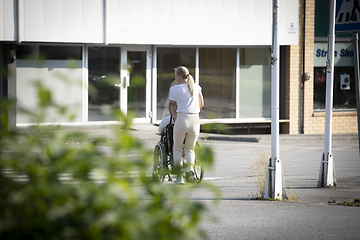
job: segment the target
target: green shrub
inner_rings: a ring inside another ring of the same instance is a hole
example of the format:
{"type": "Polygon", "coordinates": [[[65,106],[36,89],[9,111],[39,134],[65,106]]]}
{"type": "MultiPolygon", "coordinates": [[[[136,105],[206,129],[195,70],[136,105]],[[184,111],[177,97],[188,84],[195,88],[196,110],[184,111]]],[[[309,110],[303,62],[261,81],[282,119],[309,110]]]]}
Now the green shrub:
{"type": "MultiPolygon", "coordinates": [[[[173,185],[153,182],[151,176],[152,150],[146,149],[141,142],[134,138],[127,129],[131,129],[131,120],[119,112],[114,112],[119,124],[113,128],[116,138],[110,140],[102,137],[90,138],[85,132],[66,131],[60,126],[35,125],[26,131],[8,130],[3,124],[0,135],[0,239],[157,239],[196,239],[205,238],[205,234],[199,227],[205,208],[201,202],[184,200],[182,192],[195,190],[198,185],[177,187],[173,185]]],[[[34,119],[42,119],[46,115],[46,107],[59,107],[52,102],[51,93],[40,85],[38,89],[40,116],[34,113],[34,119]]],[[[212,163],[211,149],[204,148],[203,161],[212,163]]],[[[209,187],[215,191],[213,186],[209,187]]]]}

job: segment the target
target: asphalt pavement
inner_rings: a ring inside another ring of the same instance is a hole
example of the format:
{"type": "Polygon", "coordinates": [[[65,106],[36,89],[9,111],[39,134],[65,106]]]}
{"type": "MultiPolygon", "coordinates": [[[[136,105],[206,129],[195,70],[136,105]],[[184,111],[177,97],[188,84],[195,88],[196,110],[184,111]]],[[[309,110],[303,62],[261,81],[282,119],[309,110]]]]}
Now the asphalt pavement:
{"type": "MultiPolygon", "coordinates": [[[[256,184],[257,180],[251,167],[255,159],[271,154],[271,135],[241,135],[200,133],[200,144],[211,147],[215,154],[215,162],[212,170],[205,173],[204,182],[209,182],[218,187],[221,192],[221,200],[215,204],[213,194],[204,188],[200,188],[183,198],[201,201],[208,206],[206,221],[201,225],[210,239],[360,239],[360,207],[347,206],[343,204],[354,202],[354,199],[360,199],[360,164],[358,138],[357,134],[349,134],[333,135],[332,148],[335,165],[335,177],[337,181],[337,187],[317,188],[317,184],[320,168],[321,157],[324,150],[324,135],[279,135],[280,158],[284,166],[286,195],[293,200],[281,201],[273,201],[253,200],[259,192],[256,184]]],[[[155,134],[157,127],[153,125],[134,125],[133,134],[151,148],[160,138],[155,134]]]]}
{"type": "MultiPolygon", "coordinates": [[[[271,135],[243,135],[202,133],[199,140],[201,144],[212,148],[215,154],[215,161],[212,170],[205,172],[204,182],[213,183],[221,192],[220,202],[216,203],[214,194],[201,186],[195,191],[184,196],[185,199],[202,202],[208,207],[206,211],[206,220],[200,225],[211,239],[334,239],[360,239],[360,207],[347,206],[343,203],[351,203],[356,199],[360,199],[360,164],[358,138],[357,134],[349,134],[333,135],[332,150],[335,166],[336,187],[322,188],[316,188],[320,169],[321,156],[324,150],[324,135],[279,135],[280,158],[284,167],[286,195],[293,200],[281,201],[274,201],[254,200],[259,191],[256,185],[257,179],[251,167],[255,160],[264,155],[271,156],[271,135]]],[[[135,124],[131,131],[135,137],[143,142],[148,148],[152,149],[159,139],[157,133],[157,126],[150,124],[135,124]]],[[[76,130],[87,131],[90,136],[105,136],[110,138],[114,137],[113,132],[109,126],[95,126],[77,127],[76,130]]],[[[169,181],[163,184],[174,184],[169,181]]],[[[75,129],[69,126],[69,130],[75,129]]]]}

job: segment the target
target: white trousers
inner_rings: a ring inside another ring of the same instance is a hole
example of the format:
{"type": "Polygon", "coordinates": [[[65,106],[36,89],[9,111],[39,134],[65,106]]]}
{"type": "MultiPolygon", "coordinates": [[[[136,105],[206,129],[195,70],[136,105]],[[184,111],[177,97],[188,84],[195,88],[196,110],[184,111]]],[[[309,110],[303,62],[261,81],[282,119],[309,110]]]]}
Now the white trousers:
{"type": "Polygon", "coordinates": [[[195,145],[199,135],[200,131],[200,123],[199,114],[177,113],[177,116],[174,127],[174,132],[173,136],[174,142],[174,164],[176,168],[182,165],[182,153],[184,148],[186,162],[192,166],[194,166],[195,158],[195,145]],[[185,144],[183,143],[185,138],[185,144]]]}

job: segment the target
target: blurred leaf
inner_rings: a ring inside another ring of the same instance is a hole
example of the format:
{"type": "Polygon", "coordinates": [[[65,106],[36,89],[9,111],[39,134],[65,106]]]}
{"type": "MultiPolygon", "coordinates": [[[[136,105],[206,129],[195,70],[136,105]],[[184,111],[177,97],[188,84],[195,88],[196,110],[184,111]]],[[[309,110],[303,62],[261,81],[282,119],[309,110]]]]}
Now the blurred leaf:
{"type": "MultiPolygon", "coordinates": [[[[132,136],[132,121],[135,115],[130,111],[126,114],[105,106],[103,110],[108,114],[113,114],[120,124],[114,126],[114,139],[109,140],[103,137],[91,137],[82,131],[73,131],[60,126],[44,125],[34,125],[22,131],[8,129],[2,124],[0,138],[0,239],[152,239],[204,239],[205,235],[200,226],[206,206],[201,202],[184,200],[183,192],[205,187],[213,191],[217,200],[219,193],[209,182],[180,188],[153,181],[151,177],[152,172],[153,150],[145,148],[143,143],[132,136]]],[[[29,114],[41,123],[49,108],[71,118],[76,118],[64,107],[54,102],[51,92],[41,83],[37,82],[39,110],[24,109],[24,112],[29,114]]],[[[206,169],[214,162],[214,155],[210,148],[203,147],[197,153],[206,169]]],[[[0,101],[4,109],[9,109],[11,101],[0,101]]]]}
{"type": "Polygon", "coordinates": [[[97,93],[98,95],[98,91],[91,82],[90,84],[89,82],[88,87],[88,94],[93,97],[96,97],[97,93]]]}
{"type": "Polygon", "coordinates": [[[39,82],[37,84],[37,91],[39,103],[38,103],[40,108],[45,108],[51,105],[52,103],[52,96],[51,92],[47,89],[39,82]]]}
{"type": "Polygon", "coordinates": [[[214,158],[214,154],[211,148],[204,146],[200,147],[202,148],[196,148],[196,155],[199,159],[201,162],[202,166],[205,170],[209,170],[213,164],[214,158]]]}
{"type": "Polygon", "coordinates": [[[146,82],[146,79],[140,74],[136,74],[132,76],[131,77],[131,86],[134,87],[138,87],[145,86],[146,82]]]}
{"type": "Polygon", "coordinates": [[[227,134],[230,132],[226,124],[220,123],[209,123],[205,124],[202,124],[201,127],[204,132],[211,133],[211,132],[227,134]]]}
{"type": "Polygon", "coordinates": [[[66,63],[69,63],[67,64],[68,68],[73,69],[77,68],[78,66],[78,64],[76,60],[70,60],[66,63]]]}

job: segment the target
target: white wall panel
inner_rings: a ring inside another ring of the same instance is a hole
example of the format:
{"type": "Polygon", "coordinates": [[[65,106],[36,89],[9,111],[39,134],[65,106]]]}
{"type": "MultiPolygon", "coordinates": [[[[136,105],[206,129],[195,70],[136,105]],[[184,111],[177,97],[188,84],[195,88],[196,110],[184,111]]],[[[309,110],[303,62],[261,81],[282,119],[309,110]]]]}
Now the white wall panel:
{"type": "Polygon", "coordinates": [[[82,34],[83,34],[82,29],[83,25],[82,22],[83,18],[82,7],[83,1],[81,0],[64,0],[64,41],[67,42],[82,42],[83,39],[82,34]]]}
{"type": "Polygon", "coordinates": [[[18,0],[18,35],[19,33],[18,38],[19,41],[23,41],[24,40],[25,32],[25,12],[24,1],[26,0],[18,0]]]}
{"type": "Polygon", "coordinates": [[[254,11],[255,17],[253,25],[254,29],[254,41],[251,45],[271,45],[272,41],[272,1],[260,0],[255,0],[254,11]]]}
{"type": "Polygon", "coordinates": [[[104,33],[103,29],[104,25],[103,12],[103,0],[85,0],[87,1],[83,1],[82,8],[83,6],[83,26],[82,30],[83,36],[83,42],[88,43],[100,43],[104,42],[104,33]]]}
{"type": "Polygon", "coordinates": [[[138,40],[137,43],[140,44],[148,44],[154,42],[157,37],[157,36],[154,35],[153,26],[155,17],[154,19],[155,0],[138,0],[137,19],[138,40]]]}
{"type": "Polygon", "coordinates": [[[120,30],[119,25],[120,21],[119,16],[120,8],[120,4],[119,0],[107,0],[106,3],[106,40],[105,38],[106,43],[114,43],[119,42],[120,36],[120,30]]]}
{"type": "MultiPolygon", "coordinates": [[[[137,1],[120,0],[119,18],[119,22],[113,24],[117,24],[117,28],[116,29],[120,32],[119,36],[118,43],[131,43],[136,44],[138,39],[138,33],[141,29],[138,29],[138,10],[137,12],[138,6],[137,1]]],[[[149,28],[153,28],[150,21],[148,22],[149,28]]],[[[150,11],[149,14],[151,14],[150,11]]]]}
{"type": "Polygon", "coordinates": [[[238,37],[239,27],[238,22],[239,24],[238,17],[238,0],[228,0],[226,1],[222,1],[222,40],[223,44],[233,45],[237,45],[239,41],[238,37]]]}
{"type": "MultiPolygon", "coordinates": [[[[172,23],[173,15],[173,3],[172,1],[164,0],[158,0],[155,2],[154,15],[154,24],[152,27],[155,35],[154,40],[154,44],[163,44],[168,43],[172,41],[174,31],[176,30],[178,26],[174,26],[172,23]]],[[[185,0],[183,1],[186,2],[185,0]]]]}
{"type": "MultiPolygon", "coordinates": [[[[206,23],[204,27],[205,32],[204,33],[204,34],[206,38],[204,42],[204,44],[211,45],[222,44],[222,0],[209,0],[207,1],[206,2],[206,23]]],[[[203,28],[200,25],[201,29],[203,28]]]]}
{"type": "Polygon", "coordinates": [[[279,43],[282,45],[297,45],[298,43],[299,38],[298,34],[299,28],[299,2],[297,1],[279,0],[279,15],[278,19],[279,23],[279,43]]]}
{"type": "Polygon", "coordinates": [[[44,41],[44,0],[25,0],[24,3],[24,26],[25,30],[24,34],[24,40],[27,41],[44,41]]]}
{"type": "Polygon", "coordinates": [[[5,6],[3,5],[5,5],[4,1],[6,0],[0,0],[0,39],[1,41],[5,40],[5,6]]]}
{"type": "Polygon", "coordinates": [[[197,45],[202,45],[202,43],[206,41],[207,37],[204,33],[205,32],[206,18],[206,0],[191,0],[189,5],[190,19],[189,33],[190,39],[192,44],[197,45]]]}
{"type": "Polygon", "coordinates": [[[167,33],[168,34],[172,36],[172,43],[176,45],[180,44],[184,44],[186,45],[191,44],[193,40],[189,34],[189,29],[192,16],[190,15],[189,8],[189,0],[173,0],[172,19],[172,30],[167,33]]]}
{"type": "MultiPolygon", "coordinates": [[[[190,45],[231,46],[238,45],[243,46],[250,45],[271,45],[272,25],[272,1],[266,0],[135,0],[19,0],[20,12],[20,40],[38,42],[62,42],[127,44],[190,45]],[[106,6],[106,26],[104,26],[104,2],[106,6]]],[[[298,44],[298,24],[299,4],[297,0],[279,0],[279,43],[283,45],[298,44]]],[[[14,17],[13,0],[0,0],[0,13],[4,14],[0,21],[0,39],[13,40],[16,33],[14,17]]]]}
{"type": "Polygon", "coordinates": [[[252,45],[254,44],[255,30],[253,25],[255,20],[255,2],[253,1],[243,1],[239,0],[238,13],[238,44],[243,45],[252,45]]]}
{"type": "Polygon", "coordinates": [[[63,42],[64,40],[64,2],[63,0],[47,0],[44,2],[45,6],[44,4],[45,23],[44,21],[45,33],[44,40],[47,42],[63,42]]]}
{"type": "Polygon", "coordinates": [[[16,18],[15,20],[16,15],[15,13],[16,7],[14,4],[14,0],[0,0],[0,40],[8,41],[12,41],[17,40],[16,31],[16,27],[15,29],[16,23],[16,18]]]}

